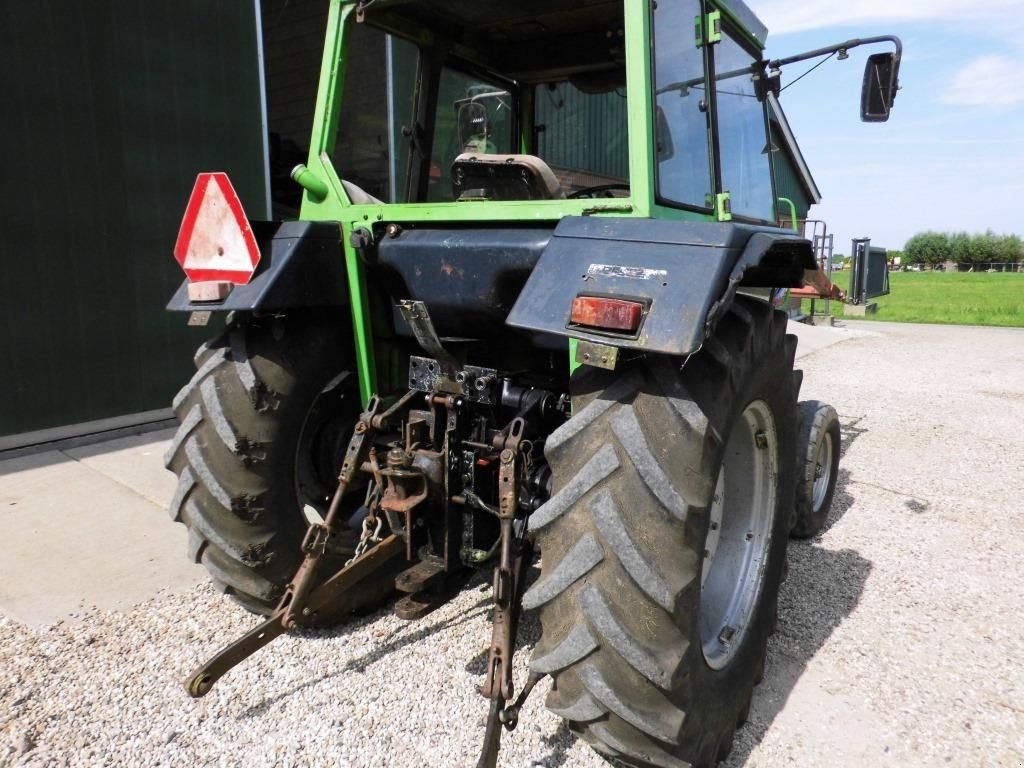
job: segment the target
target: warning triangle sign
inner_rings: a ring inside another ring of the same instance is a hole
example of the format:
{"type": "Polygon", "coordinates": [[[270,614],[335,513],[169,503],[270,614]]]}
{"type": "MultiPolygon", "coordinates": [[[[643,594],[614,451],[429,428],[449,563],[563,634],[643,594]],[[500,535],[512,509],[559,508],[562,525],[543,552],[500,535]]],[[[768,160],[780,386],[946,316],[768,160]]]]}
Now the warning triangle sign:
{"type": "Polygon", "coordinates": [[[214,281],[228,281],[241,285],[248,283],[260,259],[260,252],[239,198],[226,174],[221,172],[199,174],[187,206],[173,254],[191,282],[214,281]]]}

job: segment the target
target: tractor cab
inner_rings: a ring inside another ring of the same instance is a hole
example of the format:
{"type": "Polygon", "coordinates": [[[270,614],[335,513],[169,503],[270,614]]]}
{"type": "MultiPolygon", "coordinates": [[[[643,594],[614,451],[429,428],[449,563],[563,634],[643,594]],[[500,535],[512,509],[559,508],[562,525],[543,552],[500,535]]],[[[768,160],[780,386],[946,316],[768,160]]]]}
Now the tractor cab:
{"type": "MultiPolygon", "coordinates": [[[[341,178],[387,204],[474,204],[474,219],[481,203],[520,201],[540,204],[486,216],[555,220],[583,212],[774,223],[778,220],[768,110],[779,89],[779,63],[763,60],[767,29],[740,0],[686,0],[658,4],[628,0],[525,3],[377,0],[332,4],[324,67],[337,70],[321,87],[308,167],[295,176],[308,190],[301,218],[345,220],[338,208],[369,199],[345,193],[341,178]],[[386,35],[387,87],[382,97],[377,84],[347,66],[353,53],[386,35]],[[594,204],[593,199],[616,199],[615,203],[594,204]]],[[[865,119],[885,120],[896,88],[892,54],[874,56],[876,83],[865,77],[865,119]]],[[[470,213],[437,210],[430,219],[463,219],[470,213]]],[[[405,218],[396,210],[387,219],[405,218]]]]}
{"type": "MultiPolygon", "coordinates": [[[[342,76],[345,87],[323,94],[317,110],[340,115],[335,128],[313,138],[309,168],[332,188],[341,177],[390,204],[455,204],[524,201],[540,204],[532,211],[519,207],[519,216],[555,220],[596,207],[621,215],[652,215],[657,197],[676,210],[713,215],[716,203],[715,112],[705,80],[714,65],[701,35],[725,41],[727,69],[747,68],[741,75],[731,75],[722,110],[745,121],[725,136],[725,170],[732,180],[752,187],[737,210],[753,220],[774,221],[770,157],[759,153],[766,143],[765,100],[730,94],[754,95],[764,30],[748,12],[724,23],[698,0],[664,5],[652,11],[649,4],[624,2],[560,2],[537,4],[409,2],[380,1],[338,5],[331,19],[338,59],[344,65],[346,50],[358,50],[365,38],[388,34],[389,73],[387,99],[354,113],[346,108],[347,93],[361,105],[367,104],[358,78],[342,76]],[[371,160],[367,145],[383,138],[388,150],[371,160]],[[594,199],[616,199],[615,203],[594,206],[594,199]]],[[[439,216],[460,218],[465,214],[453,211],[439,216]]],[[[302,217],[315,215],[311,205],[302,217]]]]}

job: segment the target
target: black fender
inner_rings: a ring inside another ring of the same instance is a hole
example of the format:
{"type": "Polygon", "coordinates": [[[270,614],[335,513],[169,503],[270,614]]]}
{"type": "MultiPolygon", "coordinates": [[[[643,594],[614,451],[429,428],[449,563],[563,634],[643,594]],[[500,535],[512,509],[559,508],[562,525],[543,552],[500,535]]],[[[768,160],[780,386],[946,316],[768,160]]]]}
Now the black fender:
{"type": "Polygon", "coordinates": [[[337,223],[300,221],[272,222],[251,221],[251,226],[261,253],[260,263],[248,285],[235,285],[226,298],[215,302],[191,302],[188,297],[187,280],[179,287],[167,306],[169,311],[230,311],[253,310],[276,311],[306,307],[341,307],[349,305],[349,297],[341,230],[337,223]]]}
{"type": "Polygon", "coordinates": [[[684,356],[698,350],[741,287],[761,288],[800,287],[805,269],[816,269],[811,242],[788,230],[747,224],[626,218],[567,217],[559,223],[505,322],[512,327],[570,337],[624,349],[684,356]],[[579,295],[634,299],[646,305],[641,326],[635,334],[601,332],[572,325],[569,316],[573,299],[579,295]]]}

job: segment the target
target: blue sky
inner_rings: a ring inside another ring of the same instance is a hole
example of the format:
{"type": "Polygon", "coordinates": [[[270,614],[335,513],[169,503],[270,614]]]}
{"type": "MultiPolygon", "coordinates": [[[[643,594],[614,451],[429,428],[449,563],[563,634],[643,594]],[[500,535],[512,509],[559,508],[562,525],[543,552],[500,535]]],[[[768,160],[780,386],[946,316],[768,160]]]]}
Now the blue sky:
{"type": "MultiPolygon", "coordinates": [[[[859,91],[866,55],[886,48],[865,46],[852,51],[847,61],[832,60],[781,94],[781,101],[824,199],[810,214],[828,222],[838,253],[848,253],[851,237],[869,236],[874,244],[898,251],[915,232],[927,230],[1024,234],[1024,0],[976,0],[972,4],[947,0],[902,0],[898,7],[889,0],[803,0],[747,0],[769,29],[767,57],[777,58],[852,38],[888,34],[900,35],[904,45],[900,91],[888,123],[859,122],[859,91]]],[[[783,70],[784,87],[816,62],[792,64],[783,70]]]]}

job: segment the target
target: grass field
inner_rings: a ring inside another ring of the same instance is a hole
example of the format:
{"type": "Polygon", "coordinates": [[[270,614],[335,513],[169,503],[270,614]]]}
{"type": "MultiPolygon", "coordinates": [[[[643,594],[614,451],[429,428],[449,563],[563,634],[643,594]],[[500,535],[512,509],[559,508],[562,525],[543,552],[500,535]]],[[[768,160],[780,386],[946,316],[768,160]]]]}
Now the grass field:
{"type": "MultiPolygon", "coordinates": [[[[890,295],[873,300],[878,304],[878,311],[861,319],[898,322],[1024,327],[1024,274],[1007,273],[891,272],[890,277],[890,295]]],[[[848,289],[849,271],[833,273],[834,282],[844,290],[848,289]]],[[[831,313],[837,317],[843,317],[843,304],[831,301],[831,313]]],[[[809,312],[809,302],[804,300],[804,312],[809,312]]],[[[819,301],[816,308],[820,313],[824,303],[819,301]]]]}

